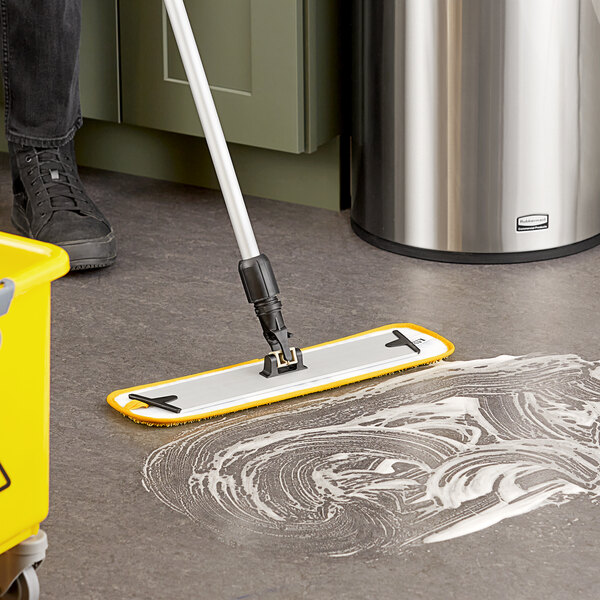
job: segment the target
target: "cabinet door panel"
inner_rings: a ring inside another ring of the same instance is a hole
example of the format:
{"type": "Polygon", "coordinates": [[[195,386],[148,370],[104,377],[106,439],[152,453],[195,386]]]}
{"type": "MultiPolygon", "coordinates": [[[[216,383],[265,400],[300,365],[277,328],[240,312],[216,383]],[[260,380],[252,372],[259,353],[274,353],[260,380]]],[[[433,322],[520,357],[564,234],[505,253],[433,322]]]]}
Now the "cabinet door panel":
{"type": "MultiPolygon", "coordinates": [[[[190,20],[194,25],[194,31],[209,80],[214,88],[251,93],[252,89],[252,63],[251,0],[222,0],[208,3],[204,0],[203,2],[188,2],[187,8],[190,20]],[[223,34],[223,29],[227,29],[227,35],[223,34]],[[228,18],[233,14],[236,18],[228,18]]],[[[166,55],[166,78],[185,83],[186,77],[170,24],[167,24],[166,55]]]]}
{"type": "Polygon", "coordinates": [[[116,122],[119,120],[119,82],[117,0],[83,0],[82,9],[82,27],[80,51],[80,91],[82,112],[85,117],[116,122]]]}
{"type": "MultiPolygon", "coordinates": [[[[186,5],[227,139],[232,142],[292,152],[302,152],[304,147],[303,0],[187,0],[186,5]]],[[[203,135],[164,6],[159,0],[120,0],[121,29],[122,101],[123,121],[131,124],[194,135],[203,135]]]]}

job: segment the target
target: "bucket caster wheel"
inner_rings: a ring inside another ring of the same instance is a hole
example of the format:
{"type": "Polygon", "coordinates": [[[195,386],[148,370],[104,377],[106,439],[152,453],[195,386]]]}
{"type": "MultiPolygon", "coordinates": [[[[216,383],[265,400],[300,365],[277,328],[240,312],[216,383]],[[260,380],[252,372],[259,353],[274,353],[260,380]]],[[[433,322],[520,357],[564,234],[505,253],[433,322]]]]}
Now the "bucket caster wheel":
{"type": "Polygon", "coordinates": [[[37,534],[32,536],[0,555],[0,600],[40,600],[40,587],[36,570],[44,561],[48,544],[46,534],[40,529],[37,534]]]}
{"type": "Polygon", "coordinates": [[[34,567],[30,566],[21,573],[11,586],[5,596],[2,597],[2,600],[39,600],[40,596],[40,587],[38,577],[34,567]]]}

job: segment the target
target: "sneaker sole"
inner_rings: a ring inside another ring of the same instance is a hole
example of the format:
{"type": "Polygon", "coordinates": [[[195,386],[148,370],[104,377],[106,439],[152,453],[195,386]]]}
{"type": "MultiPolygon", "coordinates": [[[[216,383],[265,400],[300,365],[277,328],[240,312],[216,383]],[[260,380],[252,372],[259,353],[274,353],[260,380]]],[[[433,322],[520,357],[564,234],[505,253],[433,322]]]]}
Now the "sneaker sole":
{"type": "MultiPolygon", "coordinates": [[[[77,240],[70,242],[55,244],[64,249],[69,255],[71,270],[85,270],[102,268],[110,266],[116,262],[116,243],[114,233],[112,231],[106,237],[89,240],[77,240]]],[[[35,239],[31,232],[27,218],[19,209],[13,207],[11,221],[14,227],[23,235],[30,238],[35,239]]]]}

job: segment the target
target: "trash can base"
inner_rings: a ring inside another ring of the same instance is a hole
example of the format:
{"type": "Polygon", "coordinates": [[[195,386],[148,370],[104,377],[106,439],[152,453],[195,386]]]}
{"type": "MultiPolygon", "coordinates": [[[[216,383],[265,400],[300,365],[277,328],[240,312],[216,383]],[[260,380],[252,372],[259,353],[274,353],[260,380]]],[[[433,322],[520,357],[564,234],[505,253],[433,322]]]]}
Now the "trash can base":
{"type": "Polygon", "coordinates": [[[592,248],[600,244],[600,234],[578,242],[554,248],[535,251],[499,253],[478,253],[443,251],[420,248],[402,244],[379,237],[365,230],[353,220],[351,220],[352,229],[360,238],[378,248],[394,253],[414,258],[439,262],[469,264],[510,264],[549,260],[575,254],[592,248]]]}

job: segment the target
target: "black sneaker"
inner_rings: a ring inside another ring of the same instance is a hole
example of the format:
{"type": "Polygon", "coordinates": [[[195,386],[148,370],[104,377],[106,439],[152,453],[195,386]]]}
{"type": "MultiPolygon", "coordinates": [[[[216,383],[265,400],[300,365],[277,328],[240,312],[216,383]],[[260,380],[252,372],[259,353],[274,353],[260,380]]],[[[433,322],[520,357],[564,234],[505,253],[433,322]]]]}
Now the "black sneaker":
{"type": "Polygon", "coordinates": [[[112,265],[116,258],[116,243],[114,233],[109,223],[86,193],[79,177],[75,158],[73,141],[63,146],[51,148],[37,148],[10,143],[9,148],[13,185],[14,200],[11,223],[25,236],[60,246],[68,252],[72,270],[99,268],[112,265]]]}

